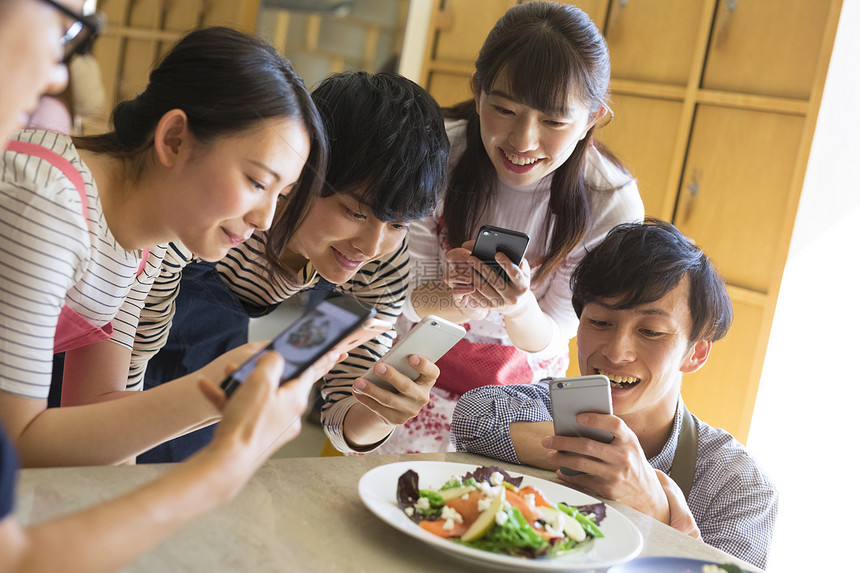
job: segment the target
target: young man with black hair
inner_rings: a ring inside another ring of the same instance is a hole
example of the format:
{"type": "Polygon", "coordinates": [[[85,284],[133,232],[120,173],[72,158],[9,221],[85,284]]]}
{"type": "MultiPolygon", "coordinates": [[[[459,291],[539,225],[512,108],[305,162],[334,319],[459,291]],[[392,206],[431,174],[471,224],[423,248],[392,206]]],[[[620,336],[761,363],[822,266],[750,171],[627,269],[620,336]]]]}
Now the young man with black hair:
{"type": "MultiPolygon", "coordinates": [[[[423,88],[402,76],[387,73],[345,72],[325,78],[311,95],[323,119],[330,147],[325,186],[296,227],[285,230],[279,259],[284,271],[274,274],[265,262],[266,233],[256,233],[215,265],[191,264],[191,255],[181,245],[173,244],[143,309],[135,341],[128,386],[139,387],[145,370],[147,387],[160,384],[247,341],[248,316],[260,316],[295,294],[321,288],[350,295],[375,307],[379,318],[394,323],[400,313],[408,281],[409,261],[406,239],[409,223],[432,213],[438,192],[445,185],[449,147],[439,106],[423,88]],[[153,357],[164,346],[166,351],[153,357]]],[[[369,452],[383,443],[395,427],[413,417],[429,400],[429,391],[439,374],[435,364],[417,356],[412,364],[421,375],[415,382],[391,368],[379,364],[377,372],[401,391],[394,393],[356,379],[386,353],[394,338],[393,328],[355,350],[327,376],[323,388],[322,424],[334,447],[343,452],[369,452]]],[[[163,445],[139,458],[141,462],[181,461],[208,441],[212,430],[206,429],[163,445]]]]}
{"type": "Polygon", "coordinates": [[[614,439],[608,444],[585,438],[554,435],[548,385],[484,386],[462,396],[454,413],[451,435],[457,449],[557,471],[558,478],[577,488],[621,502],[757,566],[765,567],[777,512],[777,492],[769,479],[740,443],[724,430],[713,428],[689,414],[681,398],[681,377],[704,366],[714,342],[724,337],[732,321],[732,306],[723,282],[706,255],[674,227],[661,221],[649,220],[644,223],[621,225],[612,230],[601,244],[586,255],[571,279],[573,308],[580,320],[577,335],[580,372],[606,375],[611,381],[613,415],[590,413],[577,415],[578,423],[612,432],[614,439]],[[562,467],[581,472],[573,476],[560,472],[562,467]],[[679,476],[688,473],[688,484],[679,476]]]}

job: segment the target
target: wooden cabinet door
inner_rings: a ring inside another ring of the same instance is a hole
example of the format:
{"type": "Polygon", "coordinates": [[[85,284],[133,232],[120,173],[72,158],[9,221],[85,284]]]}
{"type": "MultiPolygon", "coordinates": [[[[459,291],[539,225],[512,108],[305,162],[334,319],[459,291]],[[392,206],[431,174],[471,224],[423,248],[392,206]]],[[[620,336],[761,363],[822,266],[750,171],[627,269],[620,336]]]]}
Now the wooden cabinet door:
{"type": "Polygon", "coordinates": [[[482,0],[478,2],[471,0],[444,0],[438,22],[439,27],[432,53],[432,59],[473,65],[488,33],[507,9],[516,4],[516,0],[482,0]]]}
{"type": "Polygon", "coordinates": [[[596,137],[610,148],[622,161],[636,179],[640,194],[644,202],[646,215],[670,220],[674,206],[666,197],[669,175],[683,104],[677,101],[628,95],[614,94],[610,103],[615,115],[611,122],[597,132],[596,137]]]}
{"type": "Polygon", "coordinates": [[[635,80],[682,86],[687,84],[691,67],[704,4],[704,0],[612,0],[605,32],[610,54],[613,79],[635,80]]]}
{"type": "Polygon", "coordinates": [[[429,74],[427,81],[427,90],[433,96],[440,106],[447,107],[474,98],[470,86],[470,76],[464,73],[446,72],[438,72],[434,71],[429,74]]]}
{"type": "Polygon", "coordinates": [[[697,109],[674,220],[675,225],[686,235],[693,238],[717,264],[728,283],[763,293],[768,291],[775,270],[785,262],[776,260],[777,250],[789,206],[788,202],[804,121],[801,116],[700,104],[697,109]]]}
{"type": "Polygon", "coordinates": [[[744,444],[747,439],[759,382],[758,378],[765,348],[760,339],[764,322],[764,296],[758,300],[734,289],[730,292],[734,311],[734,321],[726,338],[714,344],[707,363],[698,372],[683,376],[682,395],[685,403],[692,412],[711,426],[723,428],[744,444]]]}
{"type": "Polygon", "coordinates": [[[831,3],[829,0],[783,0],[775,1],[747,0],[719,0],[702,82],[702,88],[802,99],[808,99],[813,86],[831,3]]]}

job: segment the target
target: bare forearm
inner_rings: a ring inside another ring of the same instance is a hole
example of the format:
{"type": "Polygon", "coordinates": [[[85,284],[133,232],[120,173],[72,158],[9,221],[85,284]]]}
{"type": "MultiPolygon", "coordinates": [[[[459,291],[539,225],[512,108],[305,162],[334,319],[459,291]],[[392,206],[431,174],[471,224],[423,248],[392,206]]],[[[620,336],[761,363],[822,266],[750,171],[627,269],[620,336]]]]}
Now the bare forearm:
{"type": "Polygon", "coordinates": [[[26,530],[30,549],[22,561],[22,571],[78,571],[85,572],[116,571],[129,564],[143,553],[153,548],[190,521],[231,499],[249,477],[252,470],[246,469],[229,456],[205,450],[149,484],[111,501],[46,523],[33,526],[26,530]]]}
{"type": "Polygon", "coordinates": [[[394,427],[362,404],[356,403],[350,407],[344,419],[343,431],[345,439],[354,448],[358,450],[375,444],[384,439],[393,431],[394,427]]]}
{"type": "Polygon", "coordinates": [[[533,294],[529,293],[527,298],[523,302],[522,306],[505,315],[505,326],[507,334],[514,346],[528,352],[537,352],[543,350],[552,341],[553,326],[549,317],[542,310],[533,294]]]}
{"type": "Polygon", "coordinates": [[[546,437],[554,434],[553,422],[514,422],[509,425],[509,433],[517,456],[521,463],[532,466],[552,470],[557,469],[548,463],[546,457],[549,450],[542,445],[542,440],[546,437]]]}
{"type": "Polygon", "coordinates": [[[455,307],[451,290],[443,282],[429,282],[418,285],[411,294],[411,300],[414,310],[422,317],[432,314],[456,323],[466,323],[468,319],[459,309],[455,307]]]}
{"type": "Polygon", "coordinates": [[[135,456],[167,440],[216,421],[220,416],[216,409],[201,395],[193,374],[146,391],[130,393],[122,398],[81,406],[47,409],[38,414],[27,426],[16,441],[24,467],[114,464],[135,456]]]}

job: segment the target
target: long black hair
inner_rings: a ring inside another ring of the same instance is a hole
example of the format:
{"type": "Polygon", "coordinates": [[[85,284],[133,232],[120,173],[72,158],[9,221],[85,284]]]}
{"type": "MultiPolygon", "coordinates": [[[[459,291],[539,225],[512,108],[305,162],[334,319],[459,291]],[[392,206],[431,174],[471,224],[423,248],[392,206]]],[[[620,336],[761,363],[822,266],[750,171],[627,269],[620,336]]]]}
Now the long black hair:
{"type": "Polygon", "coordinates": [[[125,160],[130,177],[139,179],[149,160],[156,127],[164,114],[173,109],[180,109],[187,115],[190,132],[202,144],[248,129],[269,118],[296,117],[302,120],[310,140],[310,153],[297,185],[289,195],[286,205],[282,205],[267,237],[265,256],[275,273],[289,276],[293,273],[279,261],[279,256],[283,247],[304,218],[312,200],[320,194],[327,160],[328,148],[322,121],[305,86],[288,61],[263,40],[226,27],[211,27],[194,30],[181,38],[152,71],[146,89],[133,99],[119,103],[111,114],[112,131],[106,134],[74,138],[75,146],[94,152],[110,154],[125,160]]]}
{"type": "MultiPolygon", "coordinates": [[[[608,97],[610,70],[609,55],[603,36],[587,14],[574,6],[549,2],[530,2],[511,7],[497,22],[485,41],[477,59],[473,87],[476,97],[491,91],[497,79],[503,75],[507,90],[518,102],[550,114],[567,108],[571,92],[593,113],[597,113],[608,97]]],[[[456,246],[473,237],[479,218],[495,198],[497,175],[481,139],[479,118],[473,99],[444,110],[446,117],[467,120],[465,151],[452,169],[446,194],[443,215],[449,245],[456,246]]],[[[588,192],[591,186],[584,174],[586,152],[594,131],[591,127],[566,161],[554,171],[544,227],[544,242],[550,246],[533,280],[537,283],[556,272],[584,234],[590,215],[588,192]]],[[[596,144],[607,157],[622,169],[621,163],[602,146],[596,144]]]]}

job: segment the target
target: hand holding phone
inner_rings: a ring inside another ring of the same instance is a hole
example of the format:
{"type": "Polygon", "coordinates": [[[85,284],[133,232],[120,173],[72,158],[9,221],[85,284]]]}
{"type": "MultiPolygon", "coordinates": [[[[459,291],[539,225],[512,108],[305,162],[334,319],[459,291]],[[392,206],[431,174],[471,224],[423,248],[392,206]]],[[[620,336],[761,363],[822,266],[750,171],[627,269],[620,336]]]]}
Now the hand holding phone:
{"type": "Polygon", "coordinates": [[[530,240],[527,234],[507,229],[486,225],[480,228],[472,251],[473,255],[491,268],[505,281],[509,281],[508,274],[495,259],[496,253],[500,252],[504,254],[517,266],[521,263],[530,240]]]}
{"type": "Polygon", "coordinates": [[[307,310],[272,341],[268,346],[244,363],[222,382],[220,386],[228,396],[252,373],[260,356],[271,350],[277,351],[285,361],[281,384],[297,376],[321,357],[341,343],[374,316],[376,310],[348,296],[335,295],[327,298],[307,310]]]}
{"type": "MultiPolygon", "coordinates": [[[[550,380],[550,396],[555,434],[560,436],[583,437],[607,443],[611,442],[614,437],[611,432],[582,425],[575,420],[578,413],[591,412],[607,414],[612,414],[611,393],[609,379],[603,375],[589,375],[585,376],[566,378],[557,378],[550,380]]],[[[578,472],[562,467],[561,472],[569,475],[574,475],[578,472]]]]}
{"type": "MultiPolygon", "coordinates": [[[[433,315],[428,315],[401,338],[395,344],[379,361],[395,369],[413,380],[417,380],[419,373],[407,362],[410,355],[416,354],[435,362],[465,336],[466,332],[463,327],[433,315]]],[[[371,368],[361,377],[389,391],[397,392],[389,383],[377,375],[371,368]]]]}

